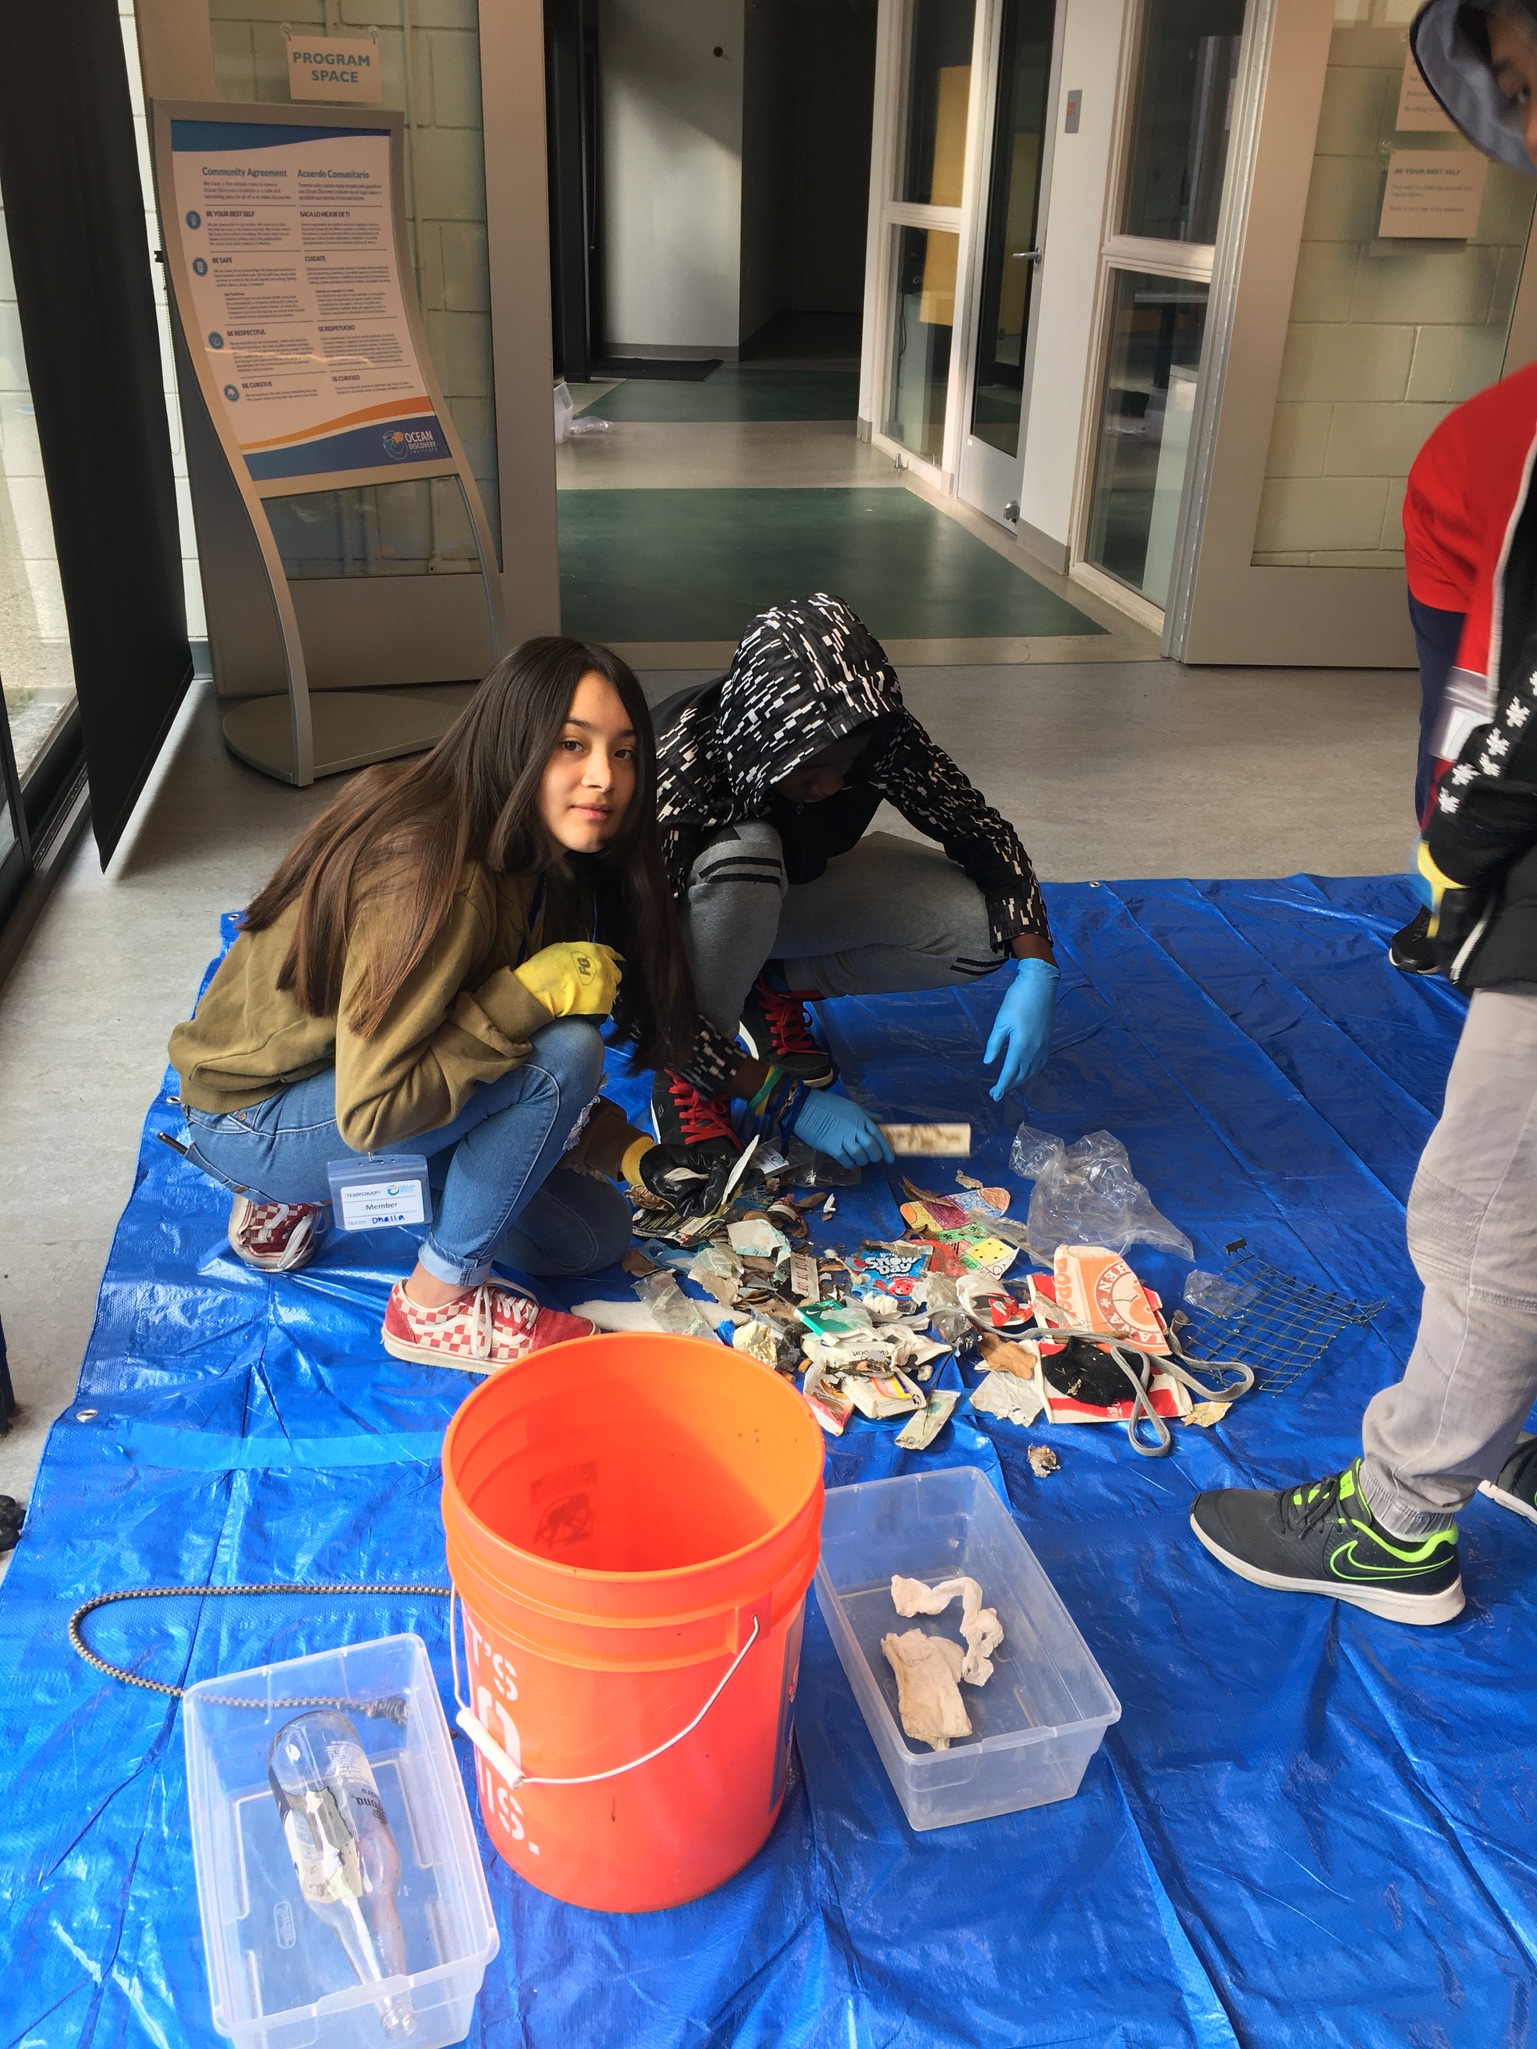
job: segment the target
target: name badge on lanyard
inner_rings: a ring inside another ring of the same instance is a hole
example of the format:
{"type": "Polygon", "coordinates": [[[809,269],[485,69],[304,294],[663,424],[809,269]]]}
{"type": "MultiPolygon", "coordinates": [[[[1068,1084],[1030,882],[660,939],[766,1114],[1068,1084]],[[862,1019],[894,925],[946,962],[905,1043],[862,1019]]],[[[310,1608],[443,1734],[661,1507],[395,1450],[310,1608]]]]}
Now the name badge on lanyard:
{"type": "Polygon", "coordinates": [[[328,1164],[328,1172],[334,1217],[341,1230],[358,1231],[426,1223],[430,1213],[430,1195],[427,1158],[418,1155],[366,1157],[328,1164]]]}

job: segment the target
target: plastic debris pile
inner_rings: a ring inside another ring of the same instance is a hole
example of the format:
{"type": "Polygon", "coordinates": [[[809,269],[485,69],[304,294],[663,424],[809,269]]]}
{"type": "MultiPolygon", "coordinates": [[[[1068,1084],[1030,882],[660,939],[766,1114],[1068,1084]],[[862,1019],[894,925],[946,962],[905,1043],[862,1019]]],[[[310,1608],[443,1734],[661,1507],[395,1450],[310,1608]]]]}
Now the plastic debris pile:
{"type": "MultiPolygon", "coordinates": [[[[820,1242],[836,1229],[837,1189],[858,1177],[815,1156],[784,1157],[761,1148],[743,1157],[714,1210],[689,1216],[642,1201],[635,1220],[643,1245],[625,1261],[650,1324],[678,1334],[716,1338],[795,1379],[823,1431],[841,1437],[855,1416],[898,1423],[897,1446],[919,1452],[932,1446],[960,1404],[1016,1425],[1119,1421],[1143,1453],[1168,1450],[1168,1420],[1217,1421],[1245,1381],[1192,1387],[1158,1299],[1108,1244],[1057,1244],[1045,1256],[1052,1272],[1028,1274],[1012,1294],[1003,1279],[1024,1254],[1039,1255],[1030,1227],[1010,1216],[1011,1192],[957,1171],[954,1189],[938,1191],[900,1180],[900,1235],[845,1246],[820,1242]],[[937,1386],[938,1370],[952,1358],[979,1366],[981,1379],[973,1389],[937,1386]]],[[[1152,1209],[1118,1141],[1101,1132],[1073,1147],[1042,1140],[1036,1191],[1065,1159],[1097,1201],[1153,1218],[1166,1238],[1188,1242],[1152,1209]]],[[[632,1327],[625,1306],[595,1302],[578,1307],[610,1327],[632,1327]]],[[[1050,1452],[1030,1464],[1040,1478],[1059,1468],[1050,1452]]]]}

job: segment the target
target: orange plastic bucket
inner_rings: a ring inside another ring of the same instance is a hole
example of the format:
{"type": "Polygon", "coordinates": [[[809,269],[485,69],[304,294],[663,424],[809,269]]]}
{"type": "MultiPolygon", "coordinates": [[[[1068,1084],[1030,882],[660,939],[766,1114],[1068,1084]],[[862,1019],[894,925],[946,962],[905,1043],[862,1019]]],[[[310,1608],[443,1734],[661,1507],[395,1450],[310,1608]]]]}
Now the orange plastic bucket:
{"type": "Polygon", "coordinates": [[[458,1410],[445,1437],[443,1508],[450,1574],[463,1611],[466,1727],[475,1739],[477,1783],[485,1826],[501,1856],[533,1885],[567,1903],[619,1912],[671,1907],[711,1891],[740,1869],[766,1840],[784,1798],[805,1594],[818,1556],[822,1503],[822,1433],[795,1388],[755,1361],[713,1343],[662,1335],[593,1336],[543,1350],[485,1381],[458,1410]]]}

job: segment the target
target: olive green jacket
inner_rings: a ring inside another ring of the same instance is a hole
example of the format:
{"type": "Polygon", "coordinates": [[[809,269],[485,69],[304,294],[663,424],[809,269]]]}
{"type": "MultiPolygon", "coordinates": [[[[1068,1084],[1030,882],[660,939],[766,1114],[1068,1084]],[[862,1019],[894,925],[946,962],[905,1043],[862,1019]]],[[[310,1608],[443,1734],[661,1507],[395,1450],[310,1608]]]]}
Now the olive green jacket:
{"type": "MultiPolygon", "coordinates": [[[[516,976],[514,968],[545,945],[589,937],[591,913],[572,884],[551,876],[531,919],[532,882],[465,864],[449,915],[426,954],[401,986],[376,1032],[363,1038],[346,1022],[397,901],[386,888],[368,892],[352,912],[338,1013],[311,1017],[277,980],[297,922],[294,906],[263,932],[238,935],[190,1020],[177,1026],[168,1045],[184,1104],[215,1115],[245,1108],[334,1064],[337,1120],[343,1144],[356,1152],[378,1152],[454,1122],[478,1084],[494,1081],[529,1057],[533,1034],[552,1021],[550,1013],[516,976]]],[[[567,1163],[614,1175],[637,1136],[616,1106],[600,1099],[567,1163]]]]}

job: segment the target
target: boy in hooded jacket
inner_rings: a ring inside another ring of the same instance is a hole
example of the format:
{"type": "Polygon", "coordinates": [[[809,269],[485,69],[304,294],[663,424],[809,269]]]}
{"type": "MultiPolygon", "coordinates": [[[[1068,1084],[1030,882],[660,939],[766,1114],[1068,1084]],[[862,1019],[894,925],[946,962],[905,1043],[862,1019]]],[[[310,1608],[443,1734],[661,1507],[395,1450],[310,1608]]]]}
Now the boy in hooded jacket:
{"type": "MultiPolygon", "coordinates": [[[[1363,1453],[1341,1474],[1275,1491],[1228,1489],[1197,1496],[1191,1526],[1207,1550],[1248,1581],[1271,1588],[1325,1594],[1403,1623],[1440,1623],[1464,1607],[1455,1517],[1476,1489],[1537,1524],[1537,1439],[1521,1431],[1537,1393],[1537,492],[1528,455],[1522,491],[1493,568],[1489,673],[1495,687],[1494,716],[1476,726],[1436,791],[1419,857],[1442,967],[1473,998],[1449,1077],[1443,1114],[1420,1161],[1407,1210],[1408,1245],[1426,1292],[1416,1340],[1401,1381],[1375,1395],[1363,1416],[1363,1453]]],[[[1429,0],[1412,23],[1410,41],[1424,80],[1462,133],[1492,158],[1530,174],[1537,162],[1537,0],[1429,0]]]]}
{"type": "Polygon", "coordinates": [[[752,621],[725,677],[673,697],[656,709],[659,817],[666,862],[680,906],[701,1015],[687,1067],[657,1076],[652,1112],[659,1136],[719,1160],[735,1157],[741,1129],[752,1127],[781,1141],[793,1136],[848,1166],[892,1158],[888,1142],[866,1110],[832,1088],[837,1069],[811,1031],[805,1006],[827,997],[935,988],[985,978],[1012,959],[1015,968],[983,1058],[1000,1064],[993,1099],[1036,1071],[1047,1057],[1057,974],[1041,892],[1020,838],[909,713],[885,652],[842,600],[818,593],[771,609],[752,621]],[[883,799],[943,851],[867,830],[883,799]]]}

